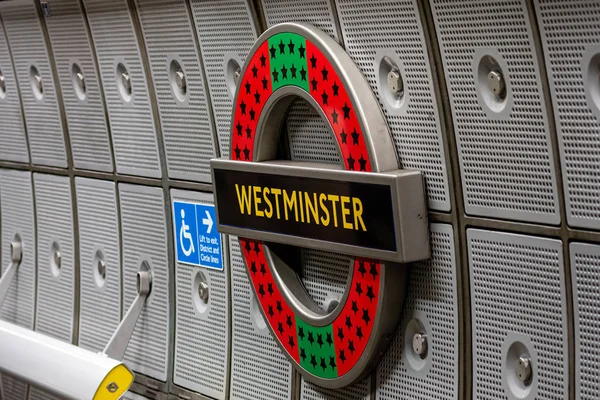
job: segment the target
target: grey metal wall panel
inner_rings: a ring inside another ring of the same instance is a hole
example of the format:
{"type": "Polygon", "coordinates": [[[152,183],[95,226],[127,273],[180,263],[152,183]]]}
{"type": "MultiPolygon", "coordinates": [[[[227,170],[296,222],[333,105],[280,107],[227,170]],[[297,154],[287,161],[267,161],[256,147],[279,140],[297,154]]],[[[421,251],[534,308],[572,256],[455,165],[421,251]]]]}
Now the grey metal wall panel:
{"type": "Polygon", "coordinates": [[[146,73],[142,63],[141,54],[134,27],[131,12],[126,0],[83,0],[90,27],[99,65],[111,131],[117,173],[159,178],[161,174],[157,138],[157,130],[150,100],[146,73]],[[121,66],[129,73],[131,86],[131,96],[125,95],[121,77],[121,66]]]}
{"type": "Polygon", "coordinates": [[[0,157],[4,160],[29,163],[29,153],[21,104],[20,95],[9,49],[2,21],[0,19],[0,73],[4,80],[5,89],[0,94],[0,111],[3,117],[2,129],[0,131],[0,140],[3,144],[0,148],[0,157]]]}
{"type": "Polygon", "coordinates": [[[67,167],[67,157],[64,140],[64,130],[51,63],[46,45],[44,31],[38,16],[36,4],[33,0],[20,0],[0,3],[0,14],[3,21],[12,55],[15,68],[25,116],[32,163],[60,167],[67,167]],[[34,86],[35,68],[40,74],[43,89],[43,93],[38,93],[34,86]]]}
{"type": "Polygon", "coordinates": [[[600,165],[600,94],[596,78],[600,70],[600,3],[592,0],[582,1],[536,0],[535,4],[539,23],[559,142],[559,151],[561,160],[568,225],[586,228],[600,229],[600,208],[596,199],[600,198],[600,182],[597,178],[598,165],[600,165]]]}
{"type": "Polygon", "coordinates": [[[562,243],[557,240],[514,234],[468,229],[467,234],[471,297],[471,311],[473,350],[473,399],[497,399],[499,395],[509,399],[568,399],[568,349],[565,282],[562,243]],[[520,385],[516,375],[517,359],[523,353],[531,358],[533,374],[529,386],[520,385]]]}
{"type": "Polygon", "coordinates": [[[139,269],[148,267],[152,275],[152,288],[135,328],[124,359],[128,366],[134,371],[164,382],[167,380],[169,364],[171,357],[169,353],[170,333],[170,302],[169,283],[171,276],[167,240],[165,205],[162,188],[127,184],[119,184],[122,238],[123,276],[123,309],[127,310],[137,295],[136,286],[136,276],[139,269]]]}
{"type": "Polygon", "coordinates": [[[38,274],[37,285],[36,326],[37,331],[62,340],[71,344],[73,336],[75,297],[75,243],[70,182],[68,177],[42,174],[33,174],[36,205],[37,231],[38,274]],[[61,259],[55,259],[58,253],[61,259]]]}
{"type": "Polygon", "coordinates": [[[440,0],[430,0],[448,91],[457,143],[466,213],[476,215],[557,225],[560,221],[556,181],[546,107],[542,91],[542,80],[527,5],[525,0],[500,0],[471,2],[440,0]],[[506,84],[505,96],[503,100],[495,95],[487,82],[489,72],[501,72],[506,84]]]}
{"type": "Polygon", "coordinates": [[[61,89],[69,133],[74,168],[112,172],[113,168],[109,134],[105,108],[102,97],[101,87],[84,14],[79,0],[56,0],[49,2],[50,16],[44,18],[48,32],[61,89]],[[77,84],[77,74],[80,70],[84,77],[85,87],[83,92],[77,84]]]}
{"type": "Polygon", "coordinates": [[[209,109],[208,94],[204,84],[202,66],[194,37],[194,29],[185,0],[136,0],[137,7],[151,68],[163,135],[169,177],[207,182],[211,181],[209,161],[218,154],[215,131],[209,109]],[[184,74],[186,82],[186,90],[182,91],[177,84],[175,75],[179,67],[184,74]]]}
{"type": "Polygon", "coordinates": [[[257,38],[257,31],[252,12],[246,0],[190,0],[192,12],[200,45],[201,52],[217,130],[221,156],[229,156],[230,129],[235,88],[233,77],[233,70],[228,71],[229,60],[235,60],[242,67],[248,53],[257,38]]]}
{"type": "Polygon", "coordinates": [[[459,372],[459,314],[457,292],[457,267],[452,226],[444,224],[430,224],[430,231],[432,256],[430,261],[412,264],[408,292],[403,319],[390,348],[379,365],[377,373],[377,384],[376,399],[381,400],[390,400],[403,397],[418,400],[449,400],[458,398],[459,372]],[[411,344],[414,333],[425,333],[427,338],[427,351],[425,359],[413,352],[411,344]]]}
{"type": "Polygon", "coordinates": [[[575,363],[575,391],[577,400],[588,400],[597,399],[600,393],[600,349],[597,344],[600,336],[600,293],[598,289],[600,278],[600,244],[570,243],[570,249],[571,273],[572,277],[574,305],[573,313],[574,317],[575,363]]]}
{"type": "Polygon", "coordinates": [[[103,350],[121,320],[121,257],[119,235],[118,207],[114,182],[77,177],[75,180],[79,231],[80,259],[80,283],[79,346],[97,352],[103,350]]]}
{"type": "Polygon", "coordinates": [[[237,237],[229,236],[230,261],[231,273],[232,309],[232,346],[231,365],[230,398],[234,400],[253,400],[257,399],[272,400],[292,399],[292,368],[271,335],[252,292],[237,237]]]}
{"type": "Polygon", "coordinates": [[[433,79],[427,46],[417,0],[405,1],[381,1],[337,0],[337,9],[346,50],[363,73],[378,98],[395,142],[397,151],[402,168],[422,170],[426,179],[429,207],[436,210],[449,211],[451,207],[437,96],[433,79]],[[403,81],[403,94],[399,97],[393,96],[385,75],[379,74],[384,65],[383,57],[389,57],[398,69],[403,81]]]}
{"type": "MultiPolygon", "coordinates": [[[[229,365],[229,326],[230,322],[229,307],[229,274],[228,256],[225,250],[226,237],[222,235],[223,267],[222,271],[176,263],[176,311],[174,370],[174,383],[179,386],[221,400],[225,400],[229,365]],[[198,295],[198,286],[201,281],[207,282],[209,289],[209,299],[207,304],[202,303],[198,295]]],[[[213,194],[178,190],[171,190],[171,201],[184,201],[205,204],[214,204],[213,194]]]]}
{"type": "Polygon", "coordinates": [[[302,379],[301,388],[301,399],[306,400],[366,400],[370,399],[370,380],[368,377],[366,380],[350,386],[339,389],[325,389],[302,379]]]}

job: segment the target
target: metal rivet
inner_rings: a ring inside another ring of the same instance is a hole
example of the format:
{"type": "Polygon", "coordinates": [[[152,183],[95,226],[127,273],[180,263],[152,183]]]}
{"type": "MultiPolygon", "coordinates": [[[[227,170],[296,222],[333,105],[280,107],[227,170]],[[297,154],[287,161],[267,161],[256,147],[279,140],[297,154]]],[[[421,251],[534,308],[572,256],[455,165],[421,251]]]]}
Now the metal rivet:
{"type": "Polygon", "coordinates": [[[427,337],[425,334],[421,333],[415,333],[413,337],[412,344],[413,350],[417,355],[421,356],[425,355],[425,354],[427,350],[427,337]]]}
{"type": "Polygon", "coordinates": [[[200,282],[199,285],[198,290],[198,294],[200,298],[205,304],[208,302],[209,296],[209,287],[207,283],[205,282],[200,282]]]}
{"type": "Polygon", "coordinates": [[[125,91],[128,96],[131,95],[132,91],[131,80],[128,71],[125,71],[121,73],[121,80],[125,91]]]}
{"type": "Polygon", "coordinates": [[[43,93],[43,87],[41,75],[36,70],[36,72],[34,75],[34,82],[36,89],[40,92],[38,93],[43,93]]]}
{"type": "Polygon", "coordinates": [[[517,377],[520,381],[524,383],[528,383],[531,379],[532,375],[532,370],[531,359],[527,356],[523,355],[518,358],[516,368],[516,373],[517,377]]]}
{"type": "Polygon", "coordinates": [[[114,382],[112,382],[108,384],[106,388],[109,393],[116,393],[119,388],[119,386],[114,382]]]}
{"type": "Polygon", "coordinates": [[[77,80],[77,83],[81,91],[85,94],[86,90],[85,78],[82,72],[77,72],[76,76],[77,80]]]}
{"type": "Polygon", "coordinates": [[[506,90],[505,79],[500,71],[493,70],[488,73],[487,78],[488,86],[489,88],[495,96],[501,99],[504,99],[506,95],[506,90]]]}
{"type": "Polygon", "coordinates": [[[106,275],[106,265],[104,261],[105,260],[98,260],[97,267],[97,271],[99,275],[102,279],[105,279],[106,275]]]}
{"type": "Polygon", "coordinates": [[[241,75],[241,68],[240,70],[239,68],[235,70],[234,75],[234,81],[237,85],[237,81],[238,82],[241,75]]]}
{"type": "Polygon", "coordinates": [[[61,268],[61,264],[62,258],[60,250],[55,250],[53,254],[53,260],[57,268],[59,269],[61,268]]]}
{"type": "Polygon", "coordinates": [[[186,78],[184,73],[182,70],[178,70],[177,72],[176,70],[175,77],[176,83],[179,89],[184,93],[186,92],[187,86],[186,78]]]}
{"type": "Polygon", "coordinates": [[[10,243],[11,262],[15,263],[19,263],[21,261],[22,257],[22,246],[20,242],[15,241],[10,243]]]}
{"type": "Polygon", "coordinates": [[[389,88],[393,94],[400,94],[404,91],[403,82],[399,69],[396,67],[392,67],[392,69],[388,72],[387,77],[387,84],[389,88]]]}

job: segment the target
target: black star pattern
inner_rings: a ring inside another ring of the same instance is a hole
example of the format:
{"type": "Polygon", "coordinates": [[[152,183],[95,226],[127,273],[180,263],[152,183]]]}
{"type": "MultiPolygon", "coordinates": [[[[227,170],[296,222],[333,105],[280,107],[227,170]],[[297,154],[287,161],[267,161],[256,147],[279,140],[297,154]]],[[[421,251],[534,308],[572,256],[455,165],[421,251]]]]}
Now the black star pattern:
{"type": "Polygon", "coordinates": [[[324,105],[325,105],[329,104],[327,103],[328,97],[327,93],[324,91],[323,90],[322,97],[322,101],[324,105]]]}
{"type": "Polygon", "coordinates": [[[285,49],[285,45],[282,40],[281,40],[279,45],[278,45],[280,53],[280,54],[284,54],[285,49]]]}
{"type": "MultiPolygon", "coordinates": [[[[260,250],[258,242],[254,242],[253,245],[253,250],[255,251],[256,255],[258,255],[260,250]]],[[[262,273],[262,270],[261,271],[262,273]]]]}
{"type": "Polygon", "coordinates": [[[341,139],[342,143],[342,144],[346,144],[347,142],[347,136],[348,136],[345,132],[343,128],[342,131],[340,134],[341,139]]]}
{"type": "Polygon", "coordinates": [[[289,52],[290,54],[294,54],[294,49],[295,45],[293,43],[291,39],[290,38],[290,43],[288,44],[289,52]]]}
{"type": "Polygon", "coordinates": [[[246,131],[247,138],[251,139],[252,137],[252,131],[250,127],[248,125],[245,131],[246,131]]]}
{"type": "Polygon", "coordinates": [[[299,52],[300,58],[305,58],[305,49],[302,44],[301,45],[298,50],[299,52]]]}
{"type": "Polygon", "coordinates": [[[358,340],[362,340],[362,339],[364,336],[362,332],[362,328],[357,326],[356,332],[356,336],[360,339],[358,340]]]}
{"type": "Polygon", "coordinates": [[[347,159],[349,168],[350,170],[354,170],[355,159],[354,159],[351,154],[347,159]]]}
{"type": "Polygon", "coordinates": [[[280,334],[283,334],[284,330],[284,329],[281,322],[278,323],[278,327],[277,329],[280,334]]]}
{"type": "Polygon", "coordinates": [[[261,66],[264,67],[266,66],[266,58],[264,54],[265,53],[262,53],[260,58],[261,66]]]}
{"type": "Polygon", "coordinates": [[[333,343],[332,335],[329,331],[327,334],[326,341],[329,345],[331,347],[333,343]]]}
{"type": "Polygon", "coordinates": [[[291,68],[290,69],[291,74],[291,78],[296,78],[297,76],[296,71],[297,73],[297,68],[292,64],[291,68]]]}
{"type": "Polygon", "coordinates": [[[306,78],[306,71],[303,66],[300,71],[301,76],[301,80],[304,81],[308,80],[306,78]]]}
{"type": "Polygon", "coordinates": [[[257,78],[258,68],[256,68],[256,67],[253,63],[252,71],[254,79],[255,78],[257,78]]]}
{"type": "Polygon", "coordinates": [[[247,147],[246,145],[243,151],[244,153],[245,160],[249,160],[249,157],[250,151],[247,147]]]}
{"type": "Polygon", "coordinates": [[[342,108],[344,115],[344,119],[349,119],[349,114],[351,110],[350,107],[349,108],[346,102],[342,108]]]}
{"type": "Polygon", "coordinates": [[[343,328],[339,327],[338,330],[338,331],[337,335],[340,340],[343,340],[344,338],[343,328]]]}
{"type": "Polygon", "coordinates": [[[357,302],[354,300],[352,302],[352,308],[351,306],[352,311],[356,314],[359,310],[357,306],[357,302]]]}
{"type": "Polygon", "coordinates": [[[254,108],[251,108],[249,113],[250,115],[251,122],[252,121],[256,120],[255,119],[255,114],[256,114],[254,110],[252,109],[254,108]]]}
{"type": "Polygon", "coordinates": [[[353,354],[355,350],[355,348],[352,340],[349,340],[348,349],[353,354]]]}
{"type": "Polygon", "coordinates": [[[299,336],[301,340],[305,340],[304,339],[305,336],[303,327],[299,327],[298,329],[299,333],[298,331],[298,336],[299,336]]]}
{"type": "Polygon", "coordinates": [[[276,302],[276,309],[279,315],[282,312],[282,308],[281,303],[278,299],[276,302]]]}
{"type": "Polygon", "coordinates": [[[246,92],[246,94],[249,94],[251,91],[251,86],[249,82],[246,82],[245,86],[246,92]]]}
{"type": "Polygon", "coordinates": [[[370,298],[371,303],[375,296],[373,292],[373,287],[370,285],[368,285],[366,296],[370,298]]]}
{"type": "Polygon", "coordinates": [[[324,343],[322,339],[322,335],[321,334],[317,334],[317,345],[318,343],[321,349],[322,347],[322,346],[324,343]]]}
{"type": "Polygon", "coordinates": [[[242,136],[242,129],[243,129],[242,125],[238,122],[238,125],[237,123],[236,128],[238,136],[242,136]]]}
{"type": "Polygon", "coordinates": [[[308,331],[308,339],[306,339],[310,342],[311,346],[312,346],[314,342],[313,333],[310,331],[308,331]]]}
{"type": "Polygon", "coordinates": [[[265,91],[268,87],[268,81],[265,76],[264,78],[263,76],[262,82],[261,80],[263,87],[263,88],[265,91]]]}
{"type": "Polygon", "coordinates": [[[313,54],[310,59],[311,64],[312,68],[316,68],[317,59],[313,56],[315,55],[313,54]]]}
{"type": "Polygon", "coordinates": [[[254,97],[255,97],[256,104],[260,104],[260,93],[259,95],[258,91],[255,91],[254,97]]]}
{"type": "Polygon", "coordinates": [[[358,273],[359,272],[360,272],[362,277],[364,277],[364,274],[367,272],[364,266],[364,261],[360,260],[359,263],[358,273]]]}
{"type": "Polygon", "coordinates": [[[287,73],[288,69],[284,66],[286,65],[282,65],[281,71],[282,77],[283,79],[287,79],[287,73]]]}
{"type": "Polygon", "coordinates": [[[336,365],[335,361],[335,357],[331,356],[330,355],[330,359],[329,364],[332,369],[335,369],[336,365]]]}
{"type": "Polygon", "coordinates": [[[358,145],[359,142],[358,142],[360,135],[356,130],[355,128],[351,134],[353,140],[353,144],[358,145]]]}
{"type": "Polygon", "coordinates": [[[292,327],[292,322],[291,317],[292,316],[288,315],[286,317],[286,326],[287,324],[289,329],[290,328],[292,327]]]}
{"type": "Polygon", "coordinates": [[[377,267],[377,263],[371,262],[370,265],[370,269],[369,273],[372,274],[373,278],[376,278],[378,275],[377,267]]]}
{"type": "Polygon", "coordinates": [[[257,271],[256,266],[256,264],[253,260],[251,263],[251,267],[250,270],[254,276],[257,271]]]}
{"type": "Polygon", "coordinates": [[[249,253],[252,249],[250,241],[246,241],[245,244],[245,250],[249,253]]]}
{"type": "Polygon", "coordinates": [[[339,87],[335,81],[332,87],[333,92],[333,96],[336,97],[338,96],[339,87]]]}
{"type": "MultiPolygon", "coordinates": [[[[367,162],[363,157],[361,153],[361,156],[359,160],[358,161],[360,165],[360,170],[362,171],[366,171],[366,162],[367,162]]],[[[372,273],[372,270],[369,272],[372,273]]]]}
{"type": "Polygon", "coordinates": [[[338,118],[339,114],[335,111],[335,108],[332,114],[331,114],[333,121],[334,124],[337,124],[338,122],[338,118]]]}
{"type": "Polygon", "coordinates": [[[240,106],[241,113],[242,115],[246,115],[246,105],[242,99],[242,103],[241,101],[240,106]]]}
{"type": "Polygon", "coordinates": [[[266,273],[266,271],[265,264],[263,263],[261,263],[260,271],[263,275],[263,277],[266,273]]]}
{"type": "Polygon", "coordinates": [[[314,369],[315,367],[316,369],[317,364],[315,355],[311,355],[311,360],[310,362],[314,369]]]}
{"type": "Polygon", "coordinates": [[[272,305],[269,305],[268,308],[268,314],[270,318],[273,318],[274,314],[273,308],[272,305]]]}
{"type": "Polygon", "coordinates": [[[313,76],[313,79],[311,80],[312,90],[315,91],[317,90],[318,80],[317,82],[313,76]]]}
{"type": "Polygon", "coordinates": [[[289,344],[292,348],[292,350],[295,346],[295,342],[293,338],[294,337],[290,335],[289,338],[288,344],[289,342],[289,344]]]}
{"type": "Polygon", "coordinates": [[[269,50],[270,52],[271,58],[275,59],[276,57],[276,50],[273,45],[272,45],[269,50]]]}
{"type": "Polygon", "coordinates": [[[346,316],[346,320],[345,325],[346,325],[348,329],[352,328],[353,325],[352,324],[350,316],[346,316]]]}
{"type": "Polygon", "coordinates": [[[327,81],[328,79],[328,71],[324,66],[322,72],[321,70],[322,75],[322,79],[323,81],[327,81]]]}
{"type": "Polygon", "coordinates": [[[363,313],[362,318],[365,322],[366,325],[368,326],[368,325],[371,320],[371,319],[368,313],[368,309],[364,309],[363,307],[363,313]]]}
{"type": "Polygon", "coordinates": [[[323,370],[324,371],[327,367],[327,363],[326,363],[324,358],[322,357],[320,357],[320,361],[321,359],[320,365],[323,370]]]}
{"type": "Polygon", "coordinates": [[[355,290],[358,294],[360,296],[363,292],[363,290],[360,284],[360,282],[356,282],[355,289],[355,290]]]}
{"type": "Polygon", "coordinates": [[[345,362],[346,358],[344,352],[344,350],[340,350],[339,354],[339,358],[342,362],[343,363],[345,362]]]}
{"type": "Polygon", "coordinates": [[[258,292],[261,298],[265,296],[264,295],[265,293],[263,284],[259,284],[259,288],[258,292]]]}
{"type": "Polygon", "coordinates": [[[275,69],[272,73],[273,78],[273,82],[278,82],[278,76],[279,74],[275,69]]]}
{"type": "Polygon", "coordinates": [[[272,283],[271,284],[269,281],[268,286],[267,292],[272,296],[274,292],[273,288],[272,283]]]}
{"type": "Polygon", "coordinates": [[[303,362],[306,358],[305,348],[304,350],[304,348],[300,348],[300,356],[303,362]]]}

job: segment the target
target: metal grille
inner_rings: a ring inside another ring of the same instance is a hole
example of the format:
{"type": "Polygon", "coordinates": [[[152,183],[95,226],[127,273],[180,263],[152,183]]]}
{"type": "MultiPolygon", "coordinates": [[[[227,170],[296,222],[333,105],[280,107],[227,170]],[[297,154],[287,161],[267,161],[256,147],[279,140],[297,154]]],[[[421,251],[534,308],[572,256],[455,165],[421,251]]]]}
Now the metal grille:
{"type": "Polygon", "coordinates": [[[337,0],[337,5],[344,42],[348,53],[361,70],[378,97],[393,137],[402,167],[421,170],[426,178],[429,205],[432,209],[450,211],[450,204],[448,190],[448,182],[437,101],[422,24],[416,0],[400,1],[337,0]],[[380,87],[378,80],[380,65],[379,54],[391,55],[393,61],[397,62],[403,82],[403,91],[401,104],[388,106],[382,91],[391,91],[385,82],[380,87]]]}
{"type": "Polygon", "coordinates": [[[245,0],[190,0],[193,17],[195,22],[206,76],[219,140],[220,152],[222,156],[229,156],[230,135],[233,101],[233,93],[231,89],[233,82],[233,76],[227,76],[227,66],[230,59],[236,59],[241,68],[248,53],[257,38],[255,25],[252,13],[245,0]]]}
{"type": "Polygon", "coordinates": [[[121,216],[123,268],[123,301],[124,310],[129,308],[136,296],[136,273],[147,264],[152,274],[152,289],[138,320],[124,359],[129,367],[135,371],[164,382],[167,378],[167,368],[169,360],[170,324],[170,295],[169,291],[170,269],[167,237],[164,199],[162,189],[126,184],[119,184],[121,216]]]}
{"type": "Polygon", "coordinates": [[[40,164],[58,167],[67,167],[67,159],[65,149],[63,126],[55,86],[55,81],[47,51],[44,32],[40,23],[34,1],[24,2],[3,2],[0,6],[0,10],[12,55],[24,110],[32,162],[36,164],[40,164]],[[38,99],[33,88],[34,75],[32,67],[36,68],[42,80],[43,93],[38,99]]]}
{"type": "MultiPolygon", "coordinates": [[[[229,287],[227,253],[223,251],[224,259],[224,269],[220,271],[177,263],[176,268],[176,325],[174,383],[185,388],[219,399],[226,399],[226,385],[229,357],[229,287]],[[200,301],[195,280],[198,272],[204,276],[209,287],[209,301],[205,308],[197,307],[195,302],[200,301]]],[[[204,193],[196,193],[188,191],[171,190],[172,201],[184,201],[208,204],[215,204],[212,195],[204,193]]],[[[227,240],[222,236],[222,244],[227,240]]]]}
{"type": "Polygon", "coordinates": [[[27,400],[28,386],[25,382],[20,381],[12,377],[5,375],[0,375],[0,395],[2,395],[3,400],[27,400]]]}
{"type": "Polygon", "coordinates": [[[598,285],[600,281],[600,245],[578,243],[570,243],[570,254],[573,289],[575,330],[575,362],[576,392],[578,400],[588,400],[597,399],[600,392],[600,382],[599,378],[600,364],[600,349],[598,345],[598,338],[600,334],[600,294],[598,290],[598,285]]]}
{"type": "Polygon", "coordinates": [[[534,380],[531,384],[539,399],[563,399],[568,398],[566,297],[561,241],[521,235],[470,229],[467,231],[471,290],[473,353],[473,397],[479,399],[515,398],[506,386],[503,375],[511,372],[514,366],[505,364],[507,360],[502,346],[515,343],[517,334],[532,342],[532,348],[527,348],[534,361],[534,380]]]}
{"type": "Polygon", "coordinates": [[[370,397],[370,381],[368,378],[354,385],[335,390],[331,389],[326,389],[313,384],[302,379],[301,390],[301,399],[306,400],[368,400],[370,397]]]}
{"type": "Polygon", "coordinates": [[[470,214],[558,225],[560,221],[552,152],[550,148],[549,129],[541,86],[540,70],[525,1],[486,1],[470,2],[430,0],[448,88],[459,155],[466,213],[470,214]],[[506,99],[500,102],[492,93],[486,82],[488,69],[495,72],[501,71],[506,85],[506,99]]]}
{"type": "Polygon", "coordinates": [[[32,386],[30,388],[28,400],[65,400],[64,398],[57,396],[36,387],[32,386]]]}
{"type": "Polygon", "coordinates": [[[559,149],[562,166],[568,223],[573,226],[600,229],[600,206],[596,200],[600,197],[600,182],[597,178],[598,165],[600,164],[600,100],[597,96],[598,84],[596,71],[600,68],[600,4],[595,1],[573,1],[569,2],[548,0],[542,1],[535,0],[536,6],[553,104],[559,141],[559,149]]]}
{"type": "Polygon", "coordinates": [[[5,91],[3,95],[0,92],[0,111],[3,117],[3,127],[0,131],[0,140],[3,144],[0,148],[0,158],[4,160],[27,163],[29,160],[29,155],[19,92],[6,37],[4,33],[4,27],[0,19],[0,74],[4,77],[5,91]]]}
{"type": "Polygon", "coordinates": [[[232,294],[232,356],[230,398],[237,400],[272,400],[291,399],[292,394],[291,390],[292,372],[291,364],[287,360],[270,334],[262,315],[256,307],[252,307],[253,295],[237,238],[229,235],[232,294]],[[263,329],[257,328],[257,321],[263,329]]]}
{"type": "Polygon", "coordinates": [[[118,212],[115,189],[115,184],[111,182],[77,177],[75,181],[77,200],[77,207],[79,230],[80,258],[80,287],[79,346],[97,352],[103,350],[121,320],[121,257],[120,250],[118,212]],[[98,262],[104,263],[104,277],[98,269],[98,262]]]}
{"type": "Polygon", "coordinates": [[[134,29],[131,15],[126,0],[84,0],[85,9],[90,26],[100,70],[109,117],[117,173],[138,175],[157,178],[161,176],[155,123],[150,102],[147,84],[147,77],[143,67],[139,47],[134,29]],[[129,73],[131,85],[131,97],[129,101],[124,100],[119,65],[120,63],[129,73]]]}
{"type": "Polygon", "coordinates": [[[207,101],[208,96],[204,86],[202,68],[194,38],[193,26],[188,13],[186,2],[182,0],[136,0],[140,19],[150,63],[158,105],[166,153],[168,171],[171,178],[191,179],[206,182],[211,181],[209,161],[217,155],[214,131],[207,101]],[[187,83],[185,92],[178,88],[176,78],[176,64],[181,67],[187,83]]]}
{"type": "Polygon", "coordinates": [[[51,16],[45,19],[61,89],[66,115],[72,154],[75,168],[112,172],[113,168],[108,129],[98,76],[85,19],[78,0],[61,0],[51,2],[51,16]],[[85,91],[80,93],[76,91],[77,79],[77,66],[82,71],[85,81],[85,91]]]}
{"type": "Polygon", "coordinates": [[[34,178],[34,187],[36,204],[38,269],[37,290],[36,321],[35,327],[37,331],[67,342],[72,343],[74,321],[75,283],[75,269],[74,254],[75,250],[70,181],[68,177],[40,174],[35,173],[34,178]],[[55,259],[58,253],[60,260],[55,259]]]}
{"type": "Polygon", "coordinates": [[[408,398],[418,400],[442,400],[458,398],[458,353],[459,349],[458,336],[459,328],[457,295],[456,258],[454,247],[454,237],[451,225],[439,224],[431,224],[430,229],[432,258],[428,261],[412,265],[406,304],[402,323],[390,348],[380,364],[377,375],[377,400],[390,400],[400,398],[408,398]],[[428,339],[428,353],[426,357],[429,369],[423,372],[413,367],[405,358],[412,349],[406,346],[406,333],[408,324],[412,319],[426,319],[431,331],[425,332],[428,339]]]}

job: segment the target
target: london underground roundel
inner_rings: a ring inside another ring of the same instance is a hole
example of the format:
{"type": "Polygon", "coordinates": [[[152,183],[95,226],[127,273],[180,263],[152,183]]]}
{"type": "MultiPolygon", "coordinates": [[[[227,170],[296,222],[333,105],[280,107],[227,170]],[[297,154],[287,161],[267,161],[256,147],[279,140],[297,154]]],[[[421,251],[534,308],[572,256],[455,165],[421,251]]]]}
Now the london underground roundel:
{"type": "MultiPolygon", "coordinates": [[[[402,313],[406,286],[407,266],[397,262],[384,261],[376,255],[387,254],[387,236],[376,234],[386,227],[369,231],[369,207],[384,209],[388,205],[396,213],[400,209],[411,218],[413,213],[386,192],[371,202],[360,198],[361,188],[351,189],[345,194],[318,193],[311,189],[293,190],[294,178],[303,185],[301,172],[289,173],[289,181],[267,187],[235,185],[243,222],[253,218],[271,219],[280,224],[298,224],[309,239],[308,247],[334,249],[326,236],[319,237],[318,232],[341,232],[340,237],[353,236],[341,245],[345,252],[355,256],[343,297],[333,311],[325,312],[316,305],[307,293],[290,262],[293,252],[272,243],[268,231],[265,240],[239,235],[239,242],[255,295],[272,334],[288,358],[306,379],[325,387],[343,387],[365,377],[376,365],[394,336],[402,313]],[[350,240],[363,234],[365,242],[375,250],[352,253],[357,244],[350,240]]],[[[376,98],[359,70],[340,46],[326,34],[307,24],[287,23],[272,27],[259,38],[249,56],[239,80],[232,123],[230,161],[241,172],[248,163],[266,165],[277,157],[278,139],[288,106],[299,97],[309,102],[328,123],[338,145],[345,172],[333,171],[362,179],[362,185],[370,185],[370,176],[376,181],[377,173],[398,170],[398,163],[390,134],[376,98]]],[[[410,239],[410,233],[394,225],[389,229],[396,241],[390,240],[390,253],[406,246],[400,242],[410,239]]],[[[413,232],[427,239],[426,209],[419,214],[415,212],[413,232]]],[[[217,194],[220,227],[225,225],[223,194],[217,194]]],[[[429,249],[426,242],[421,252],[410,260],[427,258],[429,249]]],[[[217,188],[232,181],[215,175],[217,188]]],[[[336,188],[334,180],[321,186],[336,188]]],[[[267,176],[256,182],[267,182],[267,176]]],[[[423,182],[420,174],[415,182],[423,182]]],[[[251,236],[253,229],[244,229],[251,236]]],[[[421,201],[425,194],[417,193],[421,201]]]]}

